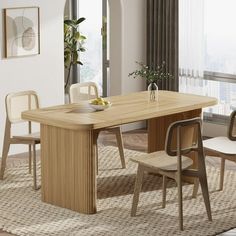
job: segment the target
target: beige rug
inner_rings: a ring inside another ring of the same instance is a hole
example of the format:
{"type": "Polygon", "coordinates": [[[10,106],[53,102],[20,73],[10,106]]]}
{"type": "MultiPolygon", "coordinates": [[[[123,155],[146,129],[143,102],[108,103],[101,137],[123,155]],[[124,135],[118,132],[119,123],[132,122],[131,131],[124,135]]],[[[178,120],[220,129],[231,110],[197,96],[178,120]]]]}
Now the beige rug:
{"type": "Polygon", "coordinates": [[[201,235],[213,235],[230,229],[236,227],[236,172],[226,171],[225,182],[225,188],[223,192],[217,192],[218,180],[218,171],[212,168],[208,168],[209,185],[213,217],[213,222],[208,221],[200,190],[197,199],[191,199],[192,185],[185,185],[183,189],[184,195],[184,232],[178,232],[178,210],[176,184],[170,179],[168,183],[167,200],[167,205],[166,209],[161,209],[161,178],[153,175],[146,175],[139,204],[137,217],[130,217],[130,212],[136,169],[136,165],[128,160],[129,157],[141,154],[135,151],[125,150],[125,154],[127,158],[128,168],[124,170],[120,168],[120,162],[117,149],[113,147],[102,147],[99,154],[100,160],[99,164],[100,168],[98,179],[98,213],[94,215],[84,215],[65,209],[42,203],[40,199],[40,191],[34,192],[32,189],[32,181],[31,177],[27,172],[27,165],[22,163],[17,166],[7,169],[6,174],[6,179],[0,182],[0,227],[5,231],[18,235],[59,235],[63,236],[68,235],[77,235],[81,236],[98,235],[135,236],[142,235],[182,235],[186,236],[201,235]]]}

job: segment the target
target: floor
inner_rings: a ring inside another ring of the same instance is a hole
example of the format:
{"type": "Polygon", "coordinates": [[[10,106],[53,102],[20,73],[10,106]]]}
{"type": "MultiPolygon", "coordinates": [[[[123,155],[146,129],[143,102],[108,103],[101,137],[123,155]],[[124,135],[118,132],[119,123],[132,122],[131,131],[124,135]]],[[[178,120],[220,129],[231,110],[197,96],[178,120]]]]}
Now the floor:
{"type": "MultiPolygon", "coordinates": [[[[125,148],[145,152],[147,149],[147,134],[145,130],[139,130],[137,131],[127,132],[123,134],[124,146],[125,148]]],[[[99,139],[98,142],[103,144],[104,145],[111,145],[116,146],[116,140],[113,134],[104,132],[99,135],[99,139]]],[[[8,163],[10,164],[14,162],[14,163],[23,159],[26,159],[26,155],[19,155],[13,156],[8,159],[8,163]]],[[[219,158],[207,158],[207,164],[210,165],[217,167],[220,165],[219,158]]],[[[236,171],[236,164],[231,162],[226,161],[226,169],[228,169],[236,171]]],[[[236,236],[236,229],[231,230],[225,233],[221,234],[221,236],[236,236]]],[[[0,236],[6,236],[13,235],[8,233],[4,232],[0,229],[0,236]]]]}

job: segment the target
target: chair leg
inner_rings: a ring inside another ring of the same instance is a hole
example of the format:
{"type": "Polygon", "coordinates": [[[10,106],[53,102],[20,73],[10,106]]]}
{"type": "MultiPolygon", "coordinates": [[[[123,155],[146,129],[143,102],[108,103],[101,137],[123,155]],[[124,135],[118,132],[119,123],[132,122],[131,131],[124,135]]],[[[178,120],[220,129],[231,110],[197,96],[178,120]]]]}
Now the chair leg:
{"type": "Polygon", "coordinates": [[[4,139],[4,141],[2,155],[1,167],[0,174],[0,179],[3,180],[4,176],[4,174],[6,166],[6,161],[7,159],[10,146],[10,142],[9,141],[4,139]]]}
{"type": "Polygon", "coordinates": [[[199,179],[197,178],[195,178],[194,181],[193,191],[192,196],[194,198],[198,197],[197,196],[198,191],[199,187],[199,179]]]}
{"type": "Polygon", "coordinates": [[[28,149],[29,149],[28,153],[29,151],[29,174],[31,174],[32,170],[32,151],[31,144],[30,144],[28,149]]]}
{"type": "Polygon", "coordinates": [[[121,132],[121,128],[119,127],[117,127],[115,131],[117,141],[117,145],[119,150],[120,157],[122,166],[122,168],[126,168],[126,166],[124,154],[124,149],[122,136],[121,132]]]}
{"type": "Polygon", "coordinates": [[[167,181],[167,177],[163,175],[163,182],[162,189],[163,193],[162,198],[162,208],[165,208],[166,206],[166,193],[167,181]]]}
{"type": "Polygon", "coordinates": [[[135,216],[136,214],[139,198],[139,196],[142,186],[143,176],[144,172],[143,168],[139,165],[138,168],[135,184],[134,191],[132,207],[131,212],[131,216],[135,216]]]}
{"type": "Polygon", "coordinates": [[[202,194],[203,196],[206,209],[209,221],[212,221],[212,218],[211,209],[209,196],[208,185],[206,171],[205,163],[205,159],[201,158],[198,158],[199,172],[199,179],[202,191],[202,194]]]}
{"type": "Polygon", "coordinates": [[[207,180],[206,176],[200,176],[199,178],[201,186],[203,196],[206,209],[209,221],[212,221],[211,209],[209,196],[208,187],[207,180]]]}
{"type": "Polygon", "coordinates": [[[37,165],[36,156],[36,146],[34,142],[33,147],[33,182],[34,190],[38,190],[39,188],[37,185],[37,167],[36,163],[37,165]]]}
{"type": "Polygon", "coordinates": [[[223,189],[224,179],[225,165],[225,159],[223,158],[221,158],[221,162],[220,173],[220,180],[219,187],[219,191],[222,191],[223,189]]]}
{"type": "Polygon", "coordinates": [[[183,228],[183,208],[182,193],[182,180],[181,173],[177,173],[177,177],[176,180],[178,188],[178,200],[179,216],[179,228],[182,232],[183,228]]]}

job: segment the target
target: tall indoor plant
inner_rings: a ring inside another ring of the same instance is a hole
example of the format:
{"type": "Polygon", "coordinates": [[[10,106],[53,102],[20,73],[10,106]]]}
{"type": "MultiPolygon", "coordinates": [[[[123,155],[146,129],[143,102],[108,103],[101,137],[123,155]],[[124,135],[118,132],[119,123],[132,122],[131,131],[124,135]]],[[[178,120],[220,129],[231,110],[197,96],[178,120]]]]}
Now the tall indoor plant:
{"type": "Polygon", "coordinates": [[[168,79],[173,77],[170,73],[166,72],[165,73],[165,69],[166,65],[164,60],[161,65],[157,66],[156,68],[152,66],[145,65],[144,63],[140,62],[136,62],[141,68],[136,70],[131,73],[129,73],[129,76],[131,76],[134,78],[141,78],[139,77],[146,79],[148,85],[149,97],[150,101],[157,101],[158,99],[158,88],[157,83],[159,80],[168,79]]]}
{"type": "Polygon", "coordinates": [[[79,32],[79,24],[83,22],[86,19],[84,18],[83,17],[75,20],[64,20],[64,63],[65,67],[67,70],[67,72],[65,80],[65,90],[66,90],[69,83],[70,75],[72,66],[75,65],[80,64],[78,65],[83,65],[83,64],[79,59],[79,53],[85,51],[84,44],[86,37],[79,32]]]}

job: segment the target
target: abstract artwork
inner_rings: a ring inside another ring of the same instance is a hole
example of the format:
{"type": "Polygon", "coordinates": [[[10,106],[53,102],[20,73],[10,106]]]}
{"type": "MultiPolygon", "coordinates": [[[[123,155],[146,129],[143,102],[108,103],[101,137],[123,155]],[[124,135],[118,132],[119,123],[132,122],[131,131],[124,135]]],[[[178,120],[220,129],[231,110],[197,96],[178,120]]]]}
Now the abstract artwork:
{"type": "Polygon", "coordinates": [[[4,9],[5,31],[5,57],[9,58],[10,57],[18,57],[22,56],[35,55],[40,53],[39,32],[39,7],[26,7],[24,8],[14,8],[4,9]]]}

